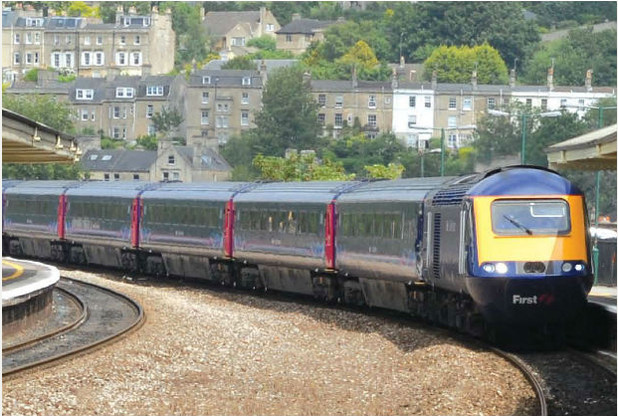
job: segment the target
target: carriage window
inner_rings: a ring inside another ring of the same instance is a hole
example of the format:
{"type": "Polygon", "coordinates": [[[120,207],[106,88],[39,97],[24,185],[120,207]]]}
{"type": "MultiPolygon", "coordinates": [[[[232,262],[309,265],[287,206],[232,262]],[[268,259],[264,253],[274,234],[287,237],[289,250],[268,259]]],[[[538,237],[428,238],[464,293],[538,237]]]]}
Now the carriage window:
{"type": "Polygon", "coordinates": [[[569,233],[571,228],[569,210],[567,202],[563,200],[499,200],[493,202],[491,207],[493,231],[497,234],[502,235],[560,235],[569,233]]]}

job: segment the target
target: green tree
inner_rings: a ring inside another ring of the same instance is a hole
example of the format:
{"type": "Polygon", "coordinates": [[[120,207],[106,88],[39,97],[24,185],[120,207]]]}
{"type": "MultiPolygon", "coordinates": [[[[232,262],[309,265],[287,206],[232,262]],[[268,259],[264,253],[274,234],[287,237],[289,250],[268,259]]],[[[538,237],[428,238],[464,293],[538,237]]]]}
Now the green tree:
{"type": "Polygon", "coordinates": [[[518,2],[427,2],[409,3],[394,3],[389,24],[389,40],[392,45],[399,45],[401,40],[403,53],[408,60],[423,60],[428,57],[419,53],[429,51],[428,45],[437,47],[439,45],[460,45],[475,46],[486,42],[497,50],[509,67],[513,66],[516,58],[520,64],[524,62],[528,53],[540,39],[535,23],[524,19],[522,4],[518,2]]]}
{"type": "Polygon", "coordinates": [[[253,60],[251,56],[246,55],[244,56],[238,56],[228,61],[222,65],[222,69],[246,70],[257,70],[257,65],[253,60]]]}
{"type": "Polygon", "coordinates": [[[159,7],[160,10],[171,9],[172,13],[172,27],[176,34],[176,52],[175,63],[177,67],[181,68],[185,64],[190,63],[194,60],[197,62],[204,60],[210,52],[210,46],[211,42],[201,21],[200,12],[201,4],[191,4],[187,2],[162,2],[159,7]]]}
{"type": "Polygon", "coordinates": [[[327,159],[322,163],[319,162],[314,154],[304,154],[300,155],[293,153],[286,158],[282,157],[266,156],[259,154],[253,159],[253,164],[260,172],[260,178],[264,180],[285,181],[310,181],[315,180],[330,181],[353,180],[355,175],[346,174],[341,163],[333,162],[327,159]]]}
{"type": "Polygon", "coordinates": [[[368,178],[373,179],[396,179],[401,178],[402,173],[405,169],[403,165],[399,163],[389,163],[387,166],[379,164],[370,165],[363,168],[368,172],[368,178]]]}
{"type": "Polygon", "coordinates": [[[545,1],[541,2],[526,2],[525,8],[536,14],[539,24],[548,28],[553,26],[562,27],[565,22],[575,22],[578,24],[589,24],[603,22],[610,16],[616,16],[616,2],[596,1],[571,1],[567,2],[551,1],[545,1]]]}
{"type": "Polygon", "coordinates": [[[262,36],[250,39],[247,43],[247,46],[252,47],[256,47],[263,50],[274,51],[276,50],[276,40],[273,36],[263,35],[262,36]]]}
{"type": "Polygon", "coordinates": [[[59,102],[56,98],[44,95],[15,96],[11,94],[3,94],[3,107],[18,113],[60,131],[67,133],[74,133],[75,129],[72,119],[73,110],[67,103],[59,102]]]}
{"type": "Polygon", "coordinates": [[[61,164],[57,163],[41,164],[22,164],[2,163],[2,179],[8,179],[31,180],[57,180],[62,179],[71,180],[75,180],[79,179],[84,175],[79,164],[61,164]]]}
{"type": "Polygon", "coordinates": [[[136,146],[139,147],[143,148],[145,150],[157,150],[158,148],[158,140],[156,136],[157,135],[145,135],[147,136],[142,136],[137,138],[136,141],[136,146]]]}
{"type": "Polygon", "coordinates": [[[427,80],[431,79],[433,71],[436,71],[439,82],[462,83],[469,83],[471,78],[472,73],[476,67],[477,75],[477,82],[481,84],[501,84],[506,82],[508,78],[506,65],[500,56],[497,50],[486,43],[473,47],[464,46],[460,47],[443,45],[435,49],[424,64],[425,68],[424,76],[427,80]]]}
{"type": "Polygon", "coordinates": [[[30,70],[24,75],[24,81],[33,82],[37,82],[38,80],[38,74],[39,70],[38,68],[34,68],[30,70]]]}
{"type": "Polygon", "coordinates": [[[70,1],[67,13],[68,16],[87,17],[100,17],[99,9],[95,7],[88,6],[85,2],[81,1],[70,1]]]}
{"type": "Polygon", "coordinates": [[[617,107],[616,97],[606,97],[598,100],[593,107],[588,110],[584,118],[588,126],[593,129],[608,126],[617,123],[617,114],[616,105],[617,107]],[[602,113],[600,112],[602,107],[602,113]]]}
{"type": "Polygon", "coordinates": [[[162,137],[166,136],[183,122],[183,118],[181,113],[175,108],[169,108],[163,107],[161,112],[157,112],[153,114],[152,119],[153,124],[156,130],[162,137]]]}
{"type": "Polygon", "coordinates": [[[615,86],[617,77],[616,66],[617,61],[616,34],[616,30],[608,30],[600,32],[594,32],[591,28],[571,30],[566,39],[561,39],[541,45],[526,65],[521,81],[530,84],[542,85],[546,82],[547,72],[553,61],[555,66],[554,81],[555,85],[584,85],[585,76],[588,69],[593,69],[593,81],[594,85],[615,86]]]}
{"type": "Polygon", "coordinates": [[[255,116],[256,134],[259,139],[259,144],[264,154],[282,156],[286,148],[305,149],[317,149],[322,142],[320,138],[321,128],[317,119],[317,104],[313,97],[309,84],[303,80],[303,72],[297,66],[277,69],[269,78],[263,93],[262,110],[255,116]]]}

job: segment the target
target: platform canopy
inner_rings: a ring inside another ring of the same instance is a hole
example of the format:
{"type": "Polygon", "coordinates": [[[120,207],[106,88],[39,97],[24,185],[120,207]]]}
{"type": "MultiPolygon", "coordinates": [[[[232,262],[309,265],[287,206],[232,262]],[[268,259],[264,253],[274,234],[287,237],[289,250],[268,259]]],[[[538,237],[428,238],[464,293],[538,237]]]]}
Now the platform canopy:
{"type": "Polygon", "coordinates": [[[8,163],[73,163],[80,159],[81,152],[78,148],[74,137],[14,112],[3,108],[2,113],[2,161],[8,163]]]}
{"type": "Polygon", "coordinates": [[[571,169],[595,171],[602,170],[616,170],[617,158],[617,125],[616,124],[555,144],[545,149],[550,169],[571,169]]]}

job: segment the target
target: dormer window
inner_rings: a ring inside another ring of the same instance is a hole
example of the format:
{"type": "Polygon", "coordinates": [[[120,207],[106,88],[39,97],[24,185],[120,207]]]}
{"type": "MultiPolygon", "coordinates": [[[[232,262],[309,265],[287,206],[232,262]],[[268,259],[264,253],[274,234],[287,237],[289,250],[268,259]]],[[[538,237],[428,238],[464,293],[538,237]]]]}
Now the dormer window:
{"type": "Polygon", "coordinates": [[[245,86],[251,85],[251,78],[249,77],[243,77],[242,80],[242,85],[245,86]]]}
{"type": "Polygon", "coordinates": [[[76,100],[93,100],[94,90],[90,89],[76,89],[76,100]]]}
{"type": "Polygon", "coordinates": [[[164,92],[164,90],[163,86],[147,86],[146,96],[163,96],[164,92]]]}
{"type": "Polygon", "coordinates": [[[211,82],[211,77],[209,76],[202,76],[202,84],[210,84],[211,82]]]}
{"type": "Polygon", "coordinates": [[[132,98],[134,95],[134,90],[133,88],[123,87],[117,87],[116,90],[116,98],[132,98]]]}

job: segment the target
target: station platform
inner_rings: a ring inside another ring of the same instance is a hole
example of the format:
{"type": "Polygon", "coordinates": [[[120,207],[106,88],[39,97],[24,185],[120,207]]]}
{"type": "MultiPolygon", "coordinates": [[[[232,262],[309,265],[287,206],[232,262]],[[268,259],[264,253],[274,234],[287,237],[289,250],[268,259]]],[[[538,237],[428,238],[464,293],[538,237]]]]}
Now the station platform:
{"type": "Polygon", "coordinates": [[[589,302],[600,305],[607,311],[616,315],[617,303],[617,288],[612,286],[593,286],[593,287],[588,297],[589,302]]]}
{"type": "Polygon", "coordinates": [[[42,263],[21,260],[5,257],[2,261],[2,326],[3,334],[11,334],[26,327],[43,316],[51,312],[53,297],[53,290],[60,276],[57,268],[42,263]]]}

